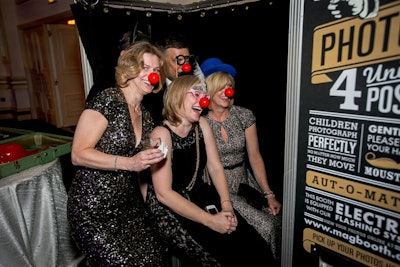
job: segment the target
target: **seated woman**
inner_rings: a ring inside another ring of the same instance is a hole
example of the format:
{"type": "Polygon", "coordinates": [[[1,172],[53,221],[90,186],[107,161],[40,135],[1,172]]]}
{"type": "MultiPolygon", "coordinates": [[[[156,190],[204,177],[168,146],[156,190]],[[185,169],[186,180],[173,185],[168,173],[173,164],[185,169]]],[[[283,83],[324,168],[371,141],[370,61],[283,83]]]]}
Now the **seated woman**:
{"type": "Polygon", "coordinates": [[[233,206],[248,223],[253,226],[270,245],[271,251],[276,262],[280,262],[282,225],[281,204],[276,198],[270,187],[266,169],[259,147],[255,115],[250,109],[234,104],[234,97],[236,69],[231,65],[224,63],[219,58],[209,58],[202,63],[201,67],[206,78],[207,90],[211,96],[207,114],[205,116],[214,134],[221,161],[224,167],[233,206]],[[254,197],[260,196],[258,204],[251,201],[247,201],[239,189],[244,185],[248,185],[256,191],[248,194],[254,197]],[[247,158],[249,164],[246,164],[247,158]]]}
{"type": "Polygon", "coordinates": [[[205,85],[196,76],[188,75],[175,79],[170,85],[164,97],[163,123],[152,131],[152,136],[159,137],[165,142],[169,149],[165,160],[151,166],[152,179],[148,187],[146,201],[153,215],[156,226],[163,238],[186,254],[183,262],[188,261],[188,266],[216,266],[218,265],[199,263],[195,256],[188,253],[188,247],[193,245],[182,235],[187,235],[194,238],[194,242],[200,244],[198,248],[210,253],[223,266],[266,266],[268,262],[268,245],[262,237],[233,210],[224,170],[219,158],[217,148],[212,131],[206,119],[200,116],[209,97],[206,93],[205,85]],[[214,214],[207,211],[204,206],[208,204],[214,204],[220,210],[214,214]],[[208,203],[204,200],[211,198],[212,189],[216,189],[217,201],[208,203]],[[211,187],[203,179],[205,169],[209,174],[211,187]],[[201,189],[209,187],[207,193],[201,189]]]}

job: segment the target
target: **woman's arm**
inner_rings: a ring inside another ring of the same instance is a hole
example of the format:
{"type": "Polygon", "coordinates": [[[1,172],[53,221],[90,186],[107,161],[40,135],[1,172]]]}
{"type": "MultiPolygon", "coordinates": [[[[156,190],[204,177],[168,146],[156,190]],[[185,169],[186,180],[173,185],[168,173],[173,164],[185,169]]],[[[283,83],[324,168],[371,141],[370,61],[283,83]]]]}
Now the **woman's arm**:
{"type": "Polygon", "coordinates": [[[110,170],[114,169],[114,155],[109,155],[94,149],[95,146],[103,134],[107,126],[108,121],[106,119],[102,114],[96,111],[88,109],[85,109],[82,113],[80,117],[75,131],[72,145],[71,156],[72,163],[75,165],[85,166],[95,168],[110,170]]]}
{"type": "Polygon", "coordinates": [[[221,206],[223,210],[230,211],[234,216],[232,204],[230,200],[229,190],[223,166],[220,160],[216,143],[212,130],[207,121],[204,117],[201,117],[199,123],[203,133],[206,148],[207,156],[207,167],[212,180],[217,190],[221,200],[221,206]]]}
{"type": "Polygon", "coordinates": [[[256,124],[254,123],[253,125],[245,129],[246,145],[247,153],[249,158],[249,162],[253,172],[255,178],[257,182],[263,191],[268,201],[269,206],[269,210],[271,214],[275,215],[279,213],[281,208],[281,204],[276,199],[269,185],[266,171],[264,161],[259,150],[259,145],[256,124]]]}
{"type": "Polygon", "coordinates": [[[149,149],[139,153],[132,157],[126,157],[108,154],[102,152],[95,149],[95,146],[98,142],[105,131],[108,123],[107,119],[100,113],[94,110],[86,109],[82,113],[79,119],[74,135],[71,153],[71,160],[74,165],[86,166],[92,168],[107,170],[120,170],[141,171],[149,167],[150,165],[160,161],[163,159],[163,155],[159,149],[149,149]]]}

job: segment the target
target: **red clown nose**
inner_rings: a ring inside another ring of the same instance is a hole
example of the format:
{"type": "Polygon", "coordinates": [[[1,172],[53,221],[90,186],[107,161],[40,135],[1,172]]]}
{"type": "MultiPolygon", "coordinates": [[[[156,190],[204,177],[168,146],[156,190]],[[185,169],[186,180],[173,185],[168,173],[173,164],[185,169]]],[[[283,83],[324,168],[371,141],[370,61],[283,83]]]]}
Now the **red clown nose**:
{"type": "Polygon", "coordinates": [[[233,88],[229,88],[231,87],[225,89],[225,97],[226,95],[229,99],[230,98],[234,96],[234,92],[233,88]]]}
{"type": "Polygon", "coordinates": [[[159,75],[157,73],[153,72],[149,74],[148,79],[152,85],[154,85],[158,83],[159,81],[159,75]]]}
{"type": "Polygon", "coordinates": [[[203,108],[207,108],[209,106],[210,100],[208,98],[204,97],[200,99],[199,103],[202,109],[203,108]]]}
{"type": "Polygon", "coordinates": [[[182,71],[186,73],[190,72],[192,68],[190,64],[188,63],[186,63],[182,65],[182,71]]]}

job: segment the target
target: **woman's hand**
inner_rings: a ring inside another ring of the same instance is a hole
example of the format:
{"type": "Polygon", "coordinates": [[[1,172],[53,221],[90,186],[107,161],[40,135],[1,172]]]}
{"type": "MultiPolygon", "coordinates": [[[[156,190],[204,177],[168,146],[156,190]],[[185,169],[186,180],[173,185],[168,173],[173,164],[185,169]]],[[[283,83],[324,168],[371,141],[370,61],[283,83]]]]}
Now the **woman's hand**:
{"type": "Polygon", "coordinates": [[[279,214],[282,206],[280,202],[274,197],[270,197],[269,199],[268,197],[268,203],[269,207],[268,208],[269,214],[275,215],[279,214]]]}
{"type": "Polygon", "coordinates": [[[219,212],[219,213],[212,215],[210,223],[208,226],[209,228],[222,234],[228,233],[229,234],[234,231],[236,230],[237,224],[236,216],[230,212],[224,211],[219,212]]]}
{"type": "Polygon", "coordinates": [[[225,211],[227,215],[228,218],[235,227],[237,227],[237,219],[233,209],[231,200],[223,200],[221,203],[222,212],[223,211],[225,211]]]}
{"type": "Polygon", "coordinates": [[[126,168],[130,171],[134,171],[139,172],[144,170],[148,168],[153,164],[159,163],[160,161],[164,160],[164,156],[161,150],[157,148],[149,148],[138,153],[132,157],[128,158],[128,168],[126,168]]]}

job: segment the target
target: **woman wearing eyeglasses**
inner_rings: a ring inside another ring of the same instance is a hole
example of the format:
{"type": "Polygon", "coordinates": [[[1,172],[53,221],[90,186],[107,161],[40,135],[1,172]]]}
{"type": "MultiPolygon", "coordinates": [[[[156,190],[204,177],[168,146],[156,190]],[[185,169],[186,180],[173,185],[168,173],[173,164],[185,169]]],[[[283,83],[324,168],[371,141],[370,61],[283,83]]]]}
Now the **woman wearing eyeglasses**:
{"type": "Polygon", "coordinates": [[[182,262],[188,266],[220,266],[198,258],[202,251],[193,252],[192,248],[193,244],[200,244],[204,251],[209,253],[223,266],[265,266],[266,259],[261,252],[267,250],[267,244],[255,231],[252,227],[247,227],[242,218],[233,210],[223,167],[219,159],[217,148],[212,131],[205,118],[201,117],[202,109],[208,106],[209,98],[205,86],[196,76],[188,75],[175,79],[168,88],[164,97],[163,123],[152,131],[152,136],[160,137],[166,144],[169,149],[165,160],[151,167],[152,181],[148,187],[146,202],[154,215],[154,219],[161,236],[181,252],[185,254],[182,262]],[[205,184],[203,173],[208,170],[211,185],[215,186],[218,196],[218,203],[206,203],[211,205],[204,206],[203,200],[211,196],[200,190],[205,184]],[[241,246],[241,242],[245,242],[246,246],[241,246]]]}

